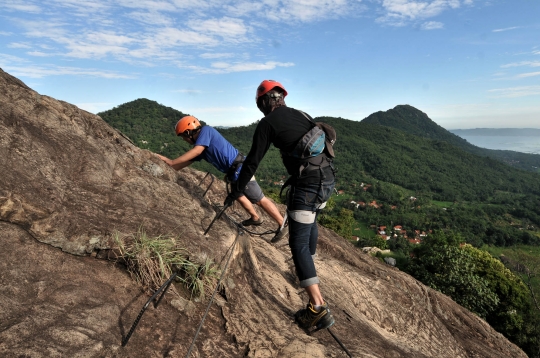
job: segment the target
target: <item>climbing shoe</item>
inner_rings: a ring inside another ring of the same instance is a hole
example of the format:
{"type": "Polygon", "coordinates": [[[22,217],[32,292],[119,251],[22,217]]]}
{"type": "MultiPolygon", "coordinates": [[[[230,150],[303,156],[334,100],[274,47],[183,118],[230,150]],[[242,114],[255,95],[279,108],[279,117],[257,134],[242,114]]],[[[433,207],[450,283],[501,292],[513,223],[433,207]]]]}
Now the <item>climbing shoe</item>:
{"type": "Polygon", "coordinates": [[[260,216],[258,220],[254,220],[251,218],[243,221],[242,224],[244,226],[251,226],[253,225],[258,226],[262,224],[264,220],[263,220],[260,216]]]}
{"type": "Polygon", "coordinates": [[[295,320],[298,325],[303,329],[308,330],[315,326],[315,330],[313,332],[331,327],[335,322],[334,318],[331,314],[326,302],[321,306],[320,311],[316,312],[311,302],[309,302],[306,308],[299,311],[295,313],[295,320]]]}
{"type": "Polygon", "coordinates": [[[276,243],[282,240],[287,234],[287,230],[283,229],[280,228],[280,229],[276,234],[270,241],[272,243],[276,243]]]}

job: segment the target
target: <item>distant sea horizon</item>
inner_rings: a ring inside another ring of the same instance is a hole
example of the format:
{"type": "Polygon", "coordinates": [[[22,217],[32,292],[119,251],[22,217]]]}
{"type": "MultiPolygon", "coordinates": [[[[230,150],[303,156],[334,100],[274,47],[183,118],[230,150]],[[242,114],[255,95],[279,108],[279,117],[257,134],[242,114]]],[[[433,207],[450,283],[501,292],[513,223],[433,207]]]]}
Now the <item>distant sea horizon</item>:
{"type": "Polygon", "coordinates": [[[495,129],[449,130],[453,133],[466,140],[473,145],[483,148],[495,150],[508,150],[531,154],[540,154],[540,129],[510,129],[495,129]]]}

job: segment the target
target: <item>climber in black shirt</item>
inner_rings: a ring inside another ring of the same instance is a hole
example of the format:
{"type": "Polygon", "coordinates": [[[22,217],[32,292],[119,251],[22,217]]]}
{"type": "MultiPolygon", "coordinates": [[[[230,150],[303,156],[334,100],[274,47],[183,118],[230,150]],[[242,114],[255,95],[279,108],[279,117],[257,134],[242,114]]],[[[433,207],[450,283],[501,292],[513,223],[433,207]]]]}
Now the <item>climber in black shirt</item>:
{"type": "Polygon", "coordinates": [[[234,200],[255,173],[262,159],[272,144],[281,151],[283,162],[290,176],[286,183],[291,185],[287,197],[287,214],[289,222],[289,244],[300,283],[310,298],[307,307],[296,312],[295,318],[300,327],[307,329],[314,327],[318,329],[328,328],[335,322],[321,293],[313,259],[316,249],[318,234],[316,219],[319,212],[325,205],[335,186],[334,168],[331,160],[324,151],[311,159],[317,165],[307,164],[290,154],[300,141],[315,125],[310,117],[306,113],[286,106],[284,99],[288,92],[280,83],[272,80],[264,80],[257,89],[256,96],[257,106],[265,116],[256,127],[251,148],[245,160],[237,182],[225,202],[226,205],[234,200]]]}

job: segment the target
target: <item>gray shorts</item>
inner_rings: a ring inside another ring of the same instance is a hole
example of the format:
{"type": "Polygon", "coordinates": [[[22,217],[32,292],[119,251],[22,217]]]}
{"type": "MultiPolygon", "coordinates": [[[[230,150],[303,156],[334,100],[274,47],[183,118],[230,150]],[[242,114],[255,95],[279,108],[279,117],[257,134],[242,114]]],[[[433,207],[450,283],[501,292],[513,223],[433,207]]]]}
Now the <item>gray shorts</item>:
{"type": "Polygon", "coordinates": [[[254,180],[249,181],[243,193],[248,199],[253,204],[257,203],[263,199],[264,197],[262,190],[258,184],[256,180],[252,179],[254,180]]]}

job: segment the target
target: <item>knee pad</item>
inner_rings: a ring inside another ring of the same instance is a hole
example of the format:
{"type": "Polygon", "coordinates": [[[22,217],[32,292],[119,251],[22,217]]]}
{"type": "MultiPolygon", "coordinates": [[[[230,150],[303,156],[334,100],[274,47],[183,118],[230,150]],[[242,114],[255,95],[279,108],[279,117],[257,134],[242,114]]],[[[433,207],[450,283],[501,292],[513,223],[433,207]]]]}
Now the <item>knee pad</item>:
{"type": "Polygon", "coordinates": [[[295,221],[299,223],[306,224],[311,224],[315,222],[316,216],[316,212],[305,210],[295,210],[293,211],[288,211],[288,217],[295,221]]]}

